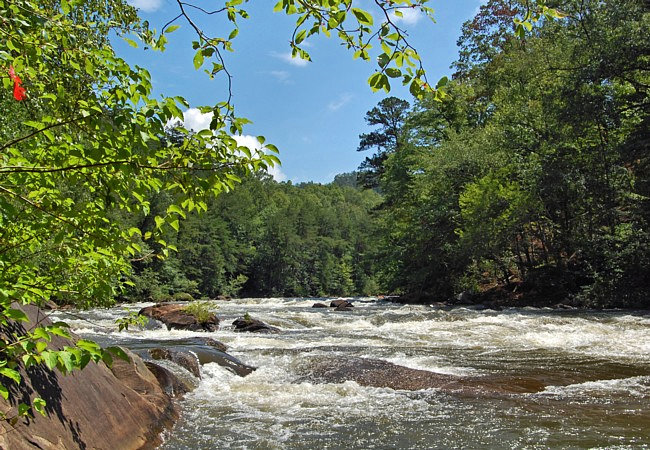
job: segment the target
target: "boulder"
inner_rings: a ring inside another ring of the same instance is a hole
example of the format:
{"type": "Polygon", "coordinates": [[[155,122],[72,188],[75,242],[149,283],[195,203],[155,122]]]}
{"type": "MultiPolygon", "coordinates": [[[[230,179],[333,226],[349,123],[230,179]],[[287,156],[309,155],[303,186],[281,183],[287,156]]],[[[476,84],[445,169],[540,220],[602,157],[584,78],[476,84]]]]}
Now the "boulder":
{"type": "MultiPolygon", "coordinates": [[[[226,353],[227,348],[225,344],[211,338],[205,337],[194,337],[182,339],[165,341],[165,348],[156,347],[147,349],[144,355],[153,357],[155,359],[160,356],[160,360],[171,360],[177,364],[182,365],[178,360],[178,354],[182,354],[191,355],[195,361],[202,365],[210,363],[215,363],[240,376],[245,376],[253,372],[257,368],[246,364],[230,354],[226,353]]],[[[157,341],[156,345],[162,344],[157,341]]]]}
{"type": "MultiPolygon", "coordinates": [[[[15,414],[17,402],[28,402],[35,397],[42,397],[46,402],[47,418],[36,413],[33,418],[20,419],[14,428],[5,421],[0,421],[0,448],[13,449],[52,449],[75,448],[132,449],[155,446],[161,442],[160,433],[177,419],[178,413],[171,399],[160,386],[156,378],[139,357],[127,351],[130,358],[129,362],[115,358],[111,370],[103,363],[91,363],[82,370],[63,376],[59,371],[51,371],[43,366],[33,366],[28,370],[20,369],[23,380],[20,386],[12,389],[10,401],[0,400],[0,409],[10,417],[15,414]]],[[[16,332],[23,332],[35,323],[45,326],[52,324],[38,308],[31,306],[20,306],[30,319],[28,324],[10,324],[16,332]]],[[[60,348],[70,344],[69,340],[54,336],[49,344],[50,348],[60,348]]]]}
{"type": "Polygon", "coordinates": [[[239,376],[243,377],[255,371],[257,368],[244,363],[237,358],[229,354],[213,348],[207,351],[198,350],[198,356],[202,364],[215,363],[233,373],[239,376]]]}
{"type": "Polygon", "coordinates": [[[322,303],[319,302],[312,304],[312,308],[327,308],[328,306],[322,303]]]}
{"type": "Polygon", "coordinates": [[[346,300],[340,299],[336,300],[332,300],[329,307],[336,308],[343,306],[341,307],[346,307],[350,308],[354,306],[353,304],[346,300]]]}
{"type": "Polygon", "coordinates": [[[156,360],[168,360],[173,362],[187,370],[197,378],[201,379],[200,365],[197,356],[189,352],[163,348],[155,348],[149,350],[149,353],[152,358],[156,360]]]}
{"type": "Polygon", "coordinates": [[[235,331],[242,332],[270,333],[279,333],[280,329],[276,327],[271,326],[259,320],[248,317],[245,317],[236,319],[232,324],[235,326],[235,331]]]}
{"type": "Polygon", "coordinates": [[[176,398],[181,397],[185,394],[191,391],[194,388],[185,383],[171,371],[157,364],[150,361],[145,361],[144,363],[147,368],[152,372],[161,388],[171,397],[176,398]]]}
{"type": "Polygon", "coordinates": [[[138,313],[150,318],[158,320],[164,323],[168,329],[178,329],[194,331],[217,331],[219,327],[219,319],[213,314],[206,322],[199,322],[195,317],[184,310],[186,305],[170,303],[172,304],[165,303],[143,308],[138,313]]]}

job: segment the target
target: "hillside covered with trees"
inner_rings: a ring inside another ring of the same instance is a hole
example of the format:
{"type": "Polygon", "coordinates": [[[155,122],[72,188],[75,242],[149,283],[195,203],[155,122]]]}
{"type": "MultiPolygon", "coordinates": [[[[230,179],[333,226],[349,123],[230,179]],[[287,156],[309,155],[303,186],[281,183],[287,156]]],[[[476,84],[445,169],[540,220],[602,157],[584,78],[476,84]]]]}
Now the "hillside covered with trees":
{"type": "Polygon", "coordinates": [[[447,299],[461,292],[482,293],[482,298],[507,298],[514,302],[552,304],[572,297],[576,304],[592,306],[650,307],[650,206],[649,161],[650,13],[648,3],[634,0],[616,1],[563,1],[553,3],[567,16],[560,20],[541,20],[522,39],[516,35],[513,19],[525,15],[527,2],[491,0],[463,27],[455,73],[446,88],[448,95],[442,102],[427,97],[409,108],[404,101],[388,98],[367,114],[368,123],[376,126],[374,134],[362,136],[361,151],[372,141],[377,152],[360,167],[365,180],[375,181],[385,198],[375,217],[381,233],[382,256],[376,263],[386,290],[408,294],[415,299],[447,299]]]}

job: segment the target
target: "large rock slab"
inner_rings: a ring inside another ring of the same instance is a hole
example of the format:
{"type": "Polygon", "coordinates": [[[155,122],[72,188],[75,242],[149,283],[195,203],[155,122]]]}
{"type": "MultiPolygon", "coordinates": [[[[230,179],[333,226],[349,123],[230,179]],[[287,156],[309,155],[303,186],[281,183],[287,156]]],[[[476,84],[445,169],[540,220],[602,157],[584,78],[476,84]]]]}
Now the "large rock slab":
{"type": "MultiPolygon", "coordinates": [[[[178,416],[171,398],[161,388],[156,378],[139,357],[131,353],[131,362],[115,359],[111,370],[104,363],[97,364],[91,363],[83,370],[64,376],[43,366],[33,367],[26,371],[21,369],[23,381],[19,389],[13,391],[10,402],[0,401],[0,408],[10,415],[14,412],[18,402],[27,402],[36,397],[42,397],[47,403],[46,410],[49,417],[43,417],[38,414],[33,418],[19,421],[14,428],[4,421],[0,425],[0,449],[67,449],[82,448],[105,449],[134,449],[154,446],[160,442],[160,434],[164,428],[170,427],[178,416]]],[[[51,323],[38,308],[29,306],[21,307],[31,320],[25,326],[29,327],[38,322],[43,326],[51,323]]],[[[71,343],[66,339],[53,337],[51,348],[60,348],[71,343]]],[[[22,325],[13,324],[14,328],[22,325]]]]}
{"type": "Polygon", "coordinates": [[[436,373],[429,371],[409,368],[378,359],[343,356],[341,357],[313,357],[306,360],[299,369],[308,380],[324,383],[341,383],[349,380],[354,381],[360,385],[387,388],[398,390],[413,390],[436,389],[463,394],[480,395],[527,393],[541,392],[545,386],[543,382],[535,379],[523,377],[462,377],[436,373]]]}
{"type": "Polygon", "coordinates": [[[168,329],[178,329],[194,331],[217,331],[219,327],[219,320],[215,314],[212,314],[210,318],[204,322],[199,322],[195,317],[184,310],[187,305],[183,304],[166,303],[163,303],[143,308],[139,312],[139,314],[153,319],[158,320],[166,325],[168,329]]]}

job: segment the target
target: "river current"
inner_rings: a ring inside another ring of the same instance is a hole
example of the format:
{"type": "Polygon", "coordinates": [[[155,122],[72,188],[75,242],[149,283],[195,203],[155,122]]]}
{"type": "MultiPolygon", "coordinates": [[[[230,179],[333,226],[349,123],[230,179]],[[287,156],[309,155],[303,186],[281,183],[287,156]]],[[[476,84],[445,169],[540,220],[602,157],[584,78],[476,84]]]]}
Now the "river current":
{"type": "Polygon", "coordinates": [[[115,343],[128,347],[165,346],[165,342],[199,335],[212,337],[228,345],[230,354],[259,369],[243,378],[212,362],[201,367],[203,378],[196,389],[180,401],[181,417],[174,428],[165,434],[162,449],[227,448],[273,449],[506,448],[646,448],[650,447],[650,315],[646,312],[596,311],[562,311],[543,309],[472,310],[467,308],[437,309],[432,307],[401,305],[375,299],[352,299],[355,307],[349,312],[310,308],[317,299],[289,299],[267,298],[215,302],[222,329],[214,333],[166,330],[160,323],[141,330],[116,331],[114,320],[149,304],[125,305],[106,310],[90,310],[71,317],[62,311],[56,316],[67,321],[77,334],[104,344],[115,343]],[[309,381],[298,369],[309,356],[370,358],[383,360],[406,367],[461,377],[500,379],[529,378],[543,383],[539,392],[478,395],[434,389],[407,391],[361,386],[353,381],[332,383],[309,381]],[[283,330],[278,334],[234,333],[231,322],[245,313],[283,330]]]}

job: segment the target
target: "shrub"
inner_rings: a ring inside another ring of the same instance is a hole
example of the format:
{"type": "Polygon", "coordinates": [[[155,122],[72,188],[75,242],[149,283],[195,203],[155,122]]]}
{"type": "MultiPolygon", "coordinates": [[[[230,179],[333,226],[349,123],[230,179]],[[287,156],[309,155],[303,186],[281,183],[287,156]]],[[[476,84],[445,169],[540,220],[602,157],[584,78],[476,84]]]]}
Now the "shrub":
{"type": "Polygon", "coordinates": [[[214,311],[216,310],[216,306],[210,302],[206,301],[193,301],[187,305],[183,309],[183,311],[195,317],[199,323],[205,323],[212,319],[214,315],[214,311]]]}

